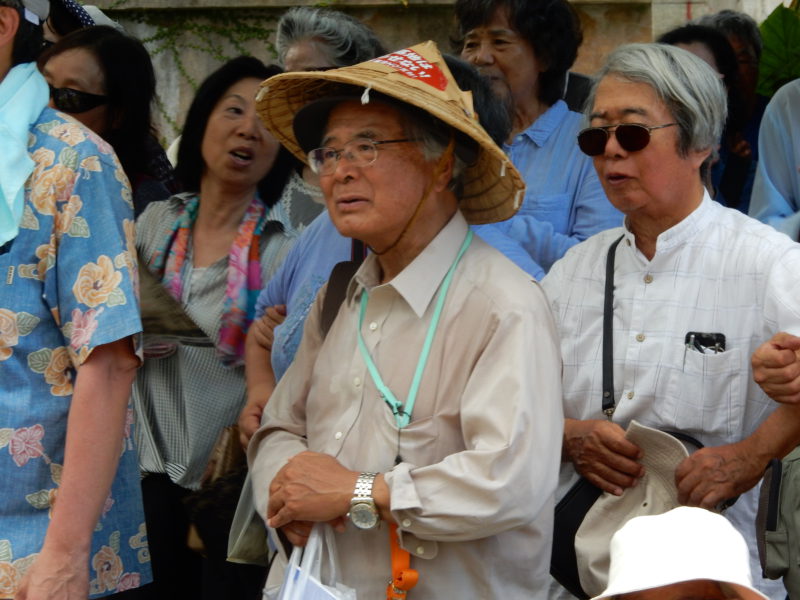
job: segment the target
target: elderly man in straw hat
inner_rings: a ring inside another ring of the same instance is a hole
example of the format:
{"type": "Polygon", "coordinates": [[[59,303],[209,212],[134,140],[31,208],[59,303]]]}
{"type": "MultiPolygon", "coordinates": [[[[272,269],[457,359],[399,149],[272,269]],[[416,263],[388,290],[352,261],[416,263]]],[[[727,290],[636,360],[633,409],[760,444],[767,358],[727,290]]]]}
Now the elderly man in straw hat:
{"type": "Polygon", "coordinates": [[[396,543],[420,577],[411,598],[545,598],[555,489],[561,446],[560,363],[552,318],[540,287],[498,252],[469,232],[468,223],[485,223],[513,215],[523,189],[518,173],[478,124],[468,95],[459,90],[434,44],[428,42],[351,67],[322,72],[283,74],[264,82],[257,104],[268,129],[318,173],[330,215],[340,233],[363,240],[373,250],[347,287],[340,310],[326,335],[320,325],[323,298],[333,287],[323,288],[309,315],[297,357],[274,392],[249,450],[257,507],[271,528],[279,528],[293,544],[304,545],[312,522],[336,523],[342,581],[364,598],[382,598],[393,573],[392,545],[396,543]]]}
{"type": "MultiPolygon", "coordinates": [[[[759,573],[753,525],[758,495],[754,491],[770,458],[786,455],[800,437],[798,409],[790,405],[775,406],[753,381],[749,361],[755,349],[777,330],[800,331],[800,246],[767,226],[712,201],[702,183],[701,168],[710,161],[726,117],[724,88],[706,63],[682,49],[658,44],[633,44],[616,49],[601,70],[587,104],[590,127],[579,133],[578,144],[593,160],[609,200],[626,215],[624,227],[598,234],[569,251],[542,282],[554,309],[564,361],[564,458],[558,496],[562,497],[580,475],[610,494],[621,495],[644,475],[640,448],[625,438],[624,428],[634,419],[650,427],[687,433],[707,446],[686,458],[675,471],[680,503],[711,508],[741,493],[741,497],[725,514],[750,543],[752,572],[759,573]]],[[[757,577],[756,586],[781,599],[780,586],[757,577]]]]}
{"type": "Polygon", "coordinates": [[[611,539],[611,565],[608,587],[595,600],[767,600],[767,597],[753,588],[750,574],[747,544],[740,533],[722,516],[701,508],[679,507],[660,515],[638,517],[629,521],[611,539]]]}

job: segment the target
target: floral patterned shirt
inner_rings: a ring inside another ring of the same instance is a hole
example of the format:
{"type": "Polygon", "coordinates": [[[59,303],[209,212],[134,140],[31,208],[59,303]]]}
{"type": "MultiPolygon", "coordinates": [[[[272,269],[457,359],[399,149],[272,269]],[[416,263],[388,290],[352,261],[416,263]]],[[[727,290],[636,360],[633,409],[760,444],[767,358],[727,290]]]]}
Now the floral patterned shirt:
{"type": "MultiPolygon", "coordinates": [[[[13,598],[17,585],[41,548],[59,485],[64,453],[66,428],[76,370],[96,347],[141,332],[136,286],[135,239],[131,194],[125,175],[108,144],[70,118],[47,108],[30,130],[29,151],[36,165],[26,184],[24,212],[19,235],[0,249],[0,481],[0,598],[13,598]]],[[[91,599],[144,584],[151,579],[136,454],[131,430],[133,419],[130,407],[118,470],[95,532],[89,560],[91,599]]]]}

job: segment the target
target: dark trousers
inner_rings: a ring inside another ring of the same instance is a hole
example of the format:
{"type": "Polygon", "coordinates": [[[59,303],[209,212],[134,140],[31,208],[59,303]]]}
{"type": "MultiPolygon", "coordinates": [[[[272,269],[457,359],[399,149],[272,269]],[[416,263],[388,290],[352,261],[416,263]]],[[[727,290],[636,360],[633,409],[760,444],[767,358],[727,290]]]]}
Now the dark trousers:
{"type": "Polygon", "coordinates": [[[153,583],[134,590],[122,592],[111,597],[117,600],[166,600],[199,599],[232,600],[260,600],[267,569],[256,566],[231,563],[219,558],[206,558],[189,549],[186,544],[189,525],[187,511],[183,501],[190,491],[171,482],[167,475],[155,474],[146,476],[142,481],[142,491],[153,575],[153,583]]]}

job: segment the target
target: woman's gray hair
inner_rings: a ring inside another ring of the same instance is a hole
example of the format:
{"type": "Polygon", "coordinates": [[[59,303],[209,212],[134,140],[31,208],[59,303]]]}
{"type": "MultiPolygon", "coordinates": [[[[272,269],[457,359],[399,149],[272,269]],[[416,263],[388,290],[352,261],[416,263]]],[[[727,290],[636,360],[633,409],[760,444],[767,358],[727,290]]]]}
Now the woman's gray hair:
{"type": "Polygon", "coordinates": [[[329,9],[310,7],[293,7],[284,13],[277,25],[276,46],[279,58],[283,64],[289,48],[299,41],[315,41],[327,55],[332,66],[339,67],[354,65],[387,53],[385,49],[376,35],[362,22],[344,13],[329,9]]]}
{"type": "Polygon", "coordinates": [[[712,150],[712,157],[716,155],[716,149],[721,137],[727,113],[726,92],[720,79],[707,63],[686,50],[665,44],[638,44],[622,45],[610,54],[605,64],[596,76],[585,105],[587,116],[591,114],[598,84],[605,76],[615,76],[635,83],[645,83],[651,86],[659,99],[665,104],[679,128],[678,153],[685,158],[690,150],[712,150]]]}

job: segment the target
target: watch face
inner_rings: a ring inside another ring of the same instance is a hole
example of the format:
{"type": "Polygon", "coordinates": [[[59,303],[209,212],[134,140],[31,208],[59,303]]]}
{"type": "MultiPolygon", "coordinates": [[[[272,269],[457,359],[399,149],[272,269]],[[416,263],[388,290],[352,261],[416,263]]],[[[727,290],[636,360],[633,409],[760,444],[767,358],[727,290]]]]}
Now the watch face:
{"type": "Polygon", "coordinates": [[[378,522],[378,514],[376,508],[370,504],[361,502],[352,505],[350,511],[350,518],[354,525],[361,529],[370,529],[375,527],[378,522]]]}

